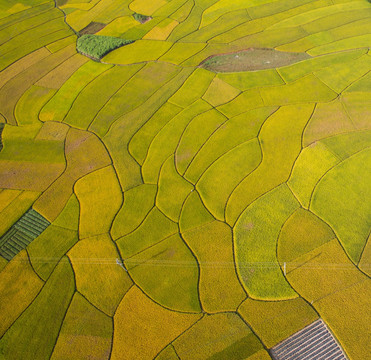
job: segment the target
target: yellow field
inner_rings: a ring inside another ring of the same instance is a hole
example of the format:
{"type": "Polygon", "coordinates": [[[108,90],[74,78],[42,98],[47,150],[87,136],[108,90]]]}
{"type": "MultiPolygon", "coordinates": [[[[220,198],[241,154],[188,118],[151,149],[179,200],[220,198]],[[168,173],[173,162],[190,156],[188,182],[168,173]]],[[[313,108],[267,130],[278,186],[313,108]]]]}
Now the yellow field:
{"type": "Polygon", "coordinates": [[[110,351],[112,339],[113,327],[111,318],[95,308],[79,294],[75,293],[62,326],[59,337],[52,354],[51,359],[83,359],[91,357],[97,357],[101,359],[108,359],[110,351]]]}
{"type": "Polygon", "coordinates": [[[292,286],[311,302],[321,316],[328,324],[350,356],[355,359],[366,357],[367,340],[360,336],[356,341],[356,333],[348,330],[354,328],[367,332],[368,320],[360,310],[369,306],[370,292],[369,279],[354,266],[346,256],[337,239],[335,239],[300,257],[295,259],[296,267],[289,271],[287,277],[292,286]],[[347,315],[344,317],[344,310],[347,315]]]}
{"type": "Polygon", "coordinates": [[[2,306],[0,332],[1,337],[17,318],[29,305],[37,295],[44,283],[34,272],[28,260],[26,251],[21,251],[14,261],[6,265],[4,269],[2,269],[0,277],[1,279],[1,298],[2,306]]]}
{"type": "Polygon", "coordinates": [[[177,171],[174,156],[168,158],[161,168],[158,185],[158,190],[156,200],[156,206],[166,215],[172,220],[176,222],[178,221],[181,209],[184,201],[193,188],[191,184],[184,180],[177,171]]]}
{"type": "Polygon", "coordinates": [[[131,286],[132,282],[125,272],[116,262],[118,255],[116,248],[108,235],[101,235],[96,237],[82,240],[67,253],[71,261],[76,277],[76,289],[83,295],[94,305],[99,309],[108,315],[112,316],[125,293],[131,286]],[[109,283],[105,280],[109,278],[109,283]],[[105,296],[109,293],[110,297],[105,296]]]}
{"type": "Polygon", "coordinates": [[[141,355],[145,358],[152,358],[178,336],[196,322],[202,316],[194,314],[183,314],[168,310],[153,302],[136,287],[134,286],[129,291],[127,295],[120,304],[114,318],[114,322],[115,330],[113,340],[113,344],[112,359],[131,359],[136,356],[139,348],[141,355]],[[151,346],[147,346],[150,341],[151,346]]]}
{"type": "Polygon", "coordinates": [[[75,192],[80,204],[80,220],[79,227],[80,237],[83,238],[105,233],[108,233],[113,219],[120,207],[122,202],[122,196],[120,187],[115,173],[111,166],[110,166],[87,175],[83,178],[77,181],[75,187],[75,192]],[[91,189],[96,189],[96,191],[91,191],[91,189]]]}
{"type": "Polygon", "coordinates": [[[233,313],[221,313],[213,315],[204,315],[204,317],[180,337],[174,341],[173,345],[178,356],[187,359],[224,358],[234,357],[239,358],[245,358],[260,350],[263,347],[257,338],[246,325],[239,316],[233,313]]]}
{"type": "Polygon", "coordinates": [[[241,315],[252,327],[252,328],[262,341],[268,348],[272,347],[301,329],[310,324],[318,318],[318,316],[311,306],[305,302],[301,297],[296,299],[281,301],[259,301],[248,299],[242,303],[238,310],[241,315]],[[264,314],[264,316],[258,317],[255,314],[264,314]]]}
{"type": "Polygon", "coordinates": [[[200,270],[200,280],[199,285],[200,301],[204,310],[210,313],[221,311],[235,311],[246,295],[238,280],[233,260],[232,237],[231,229],[220,221],[215,221],[184,232],[183,235],[185,241],[195,254],[199,262],[200,270]]]}
{"type": "MultiPolygon", "coordinates": [[[[9,360],[120,360],[274,360],[277,346],[318,319],[328,327],[349,360],[366,360],[369,356],[371,230],[371,49],[371,2],[367,0],[97,0],[0,0],[0,359],[9,360]]],[[[317,358],[329,358],[327,346],[317,358]]],[[[305,340],[307,355],[315,344],[305,340]]]]}

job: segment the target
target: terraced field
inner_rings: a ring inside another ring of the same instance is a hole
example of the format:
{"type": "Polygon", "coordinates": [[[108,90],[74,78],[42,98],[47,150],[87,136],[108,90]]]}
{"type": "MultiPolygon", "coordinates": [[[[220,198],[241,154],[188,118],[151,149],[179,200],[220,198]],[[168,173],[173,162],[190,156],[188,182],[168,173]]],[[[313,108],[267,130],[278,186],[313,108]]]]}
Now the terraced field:
{"type": "Polygon", "coordinates": [[[61,359],[256,360],[287,358],[287,348],[291,359],[317,359],[319,355],[364,360],[370,357],[371,257],[371,3],[367,0],[115,0],[0,0],[0,359],[29,360],[61,359]],[[315,330],[319,323],[327,334],[322,342],[315,330]]]}

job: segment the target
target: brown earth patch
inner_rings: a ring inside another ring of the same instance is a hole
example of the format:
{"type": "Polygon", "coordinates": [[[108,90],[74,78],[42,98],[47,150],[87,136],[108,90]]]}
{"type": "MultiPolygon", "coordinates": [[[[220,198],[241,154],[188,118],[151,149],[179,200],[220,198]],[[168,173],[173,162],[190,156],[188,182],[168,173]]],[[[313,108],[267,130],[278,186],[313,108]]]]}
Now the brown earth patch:
{"type": "Polygon", "coordinates": [[[106,24],[97,22],[91,22],[91,23],[81,30],[79,32],[80,35],[91,34],[95,34],[101,30],[106,26],[106,24]]]}
{"type": "Polygon", "coordinates": [[[57,178],[61,175],[65,167],[65,164],[54,164],[38,163],[2,160],[0,166],[1,170],[0,175],[0,188],[29,190],[32,191],[43,191],[57,178]]]}
{"type": "Polygon", "coordinates": [[[275,68],[292,64],[312,57],[305,53],[284,52],[266,48],[249,48],[249,49],[236,52],[213,55],[209,57],[200,63],[199,67],[216,72],[231,72],[252,71],[275,68]]]}

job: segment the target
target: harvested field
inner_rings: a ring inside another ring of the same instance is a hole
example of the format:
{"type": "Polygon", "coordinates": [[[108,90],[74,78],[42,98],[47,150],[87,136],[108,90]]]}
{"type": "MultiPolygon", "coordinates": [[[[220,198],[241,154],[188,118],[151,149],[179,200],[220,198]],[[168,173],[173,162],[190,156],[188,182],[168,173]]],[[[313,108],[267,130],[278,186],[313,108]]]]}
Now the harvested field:
{"type": "Polygon", "coordinates": [[[218,72],[235,72],[252,71],[276,68],[293,64],[310,58],[310,56],[305,53],[298,53],[278,51],[271,49],[265,49],[253,48],[233,53],[211,56],[202,62],[200,66],[211,71],[218,72]]]}
{"type": "Polygon", "coordinates": [[[107,25],[102,23],[96,22],[91,22],[91,23],[81,30],[79,32],[80,35],[91,34],[95,34],[103,29],[103,28],[107,25]]]}

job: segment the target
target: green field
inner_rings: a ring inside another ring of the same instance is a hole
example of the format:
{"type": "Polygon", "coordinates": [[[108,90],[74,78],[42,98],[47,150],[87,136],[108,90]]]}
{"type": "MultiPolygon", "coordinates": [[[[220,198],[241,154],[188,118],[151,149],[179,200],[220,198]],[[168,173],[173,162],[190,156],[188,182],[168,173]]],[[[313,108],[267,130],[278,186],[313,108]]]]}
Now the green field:
{"type": "Polygon", "coordinates": [[[261,360],[274,359],[269,350],[320,317],[331,330],[349,360],[369,359],[371,247],[371,4],[368,0],[21,0],[0,2],[0,360],[123,360],[261,360]]]}
{"type": "Polygon", "coordinates": [[[77,51],[84,55],[88,56],[95,60],[99,60],[108,53],[124,45],[130,44],[134,40],[125,40],[111,36],[106,36],[87,34],[79,37],[77,41],[77,51]]]}

